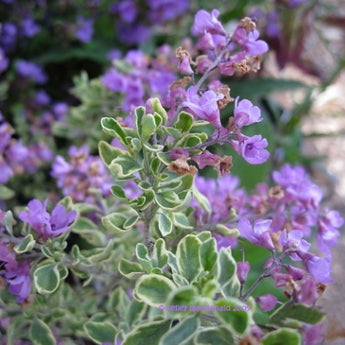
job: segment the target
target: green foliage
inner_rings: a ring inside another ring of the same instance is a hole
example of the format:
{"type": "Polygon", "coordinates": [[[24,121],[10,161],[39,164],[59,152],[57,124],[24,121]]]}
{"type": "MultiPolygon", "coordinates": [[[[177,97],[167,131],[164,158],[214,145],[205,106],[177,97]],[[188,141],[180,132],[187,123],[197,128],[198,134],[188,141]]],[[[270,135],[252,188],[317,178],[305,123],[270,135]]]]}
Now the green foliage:
{"type": "Polygon", "coordinates": [[[301,345],[302,343],[300,334],[295,330],[285,328],[281,328],[281,329],[271,332],[261,339],[263,345],[301,345]]]}
{"type": "Polygon", "coordinates": [[[31,325],[29,335],[30,333],[30,338],[35,345],[55,345],[56,341],[48,325],[40,319],[34,318],[34,319],[31,325]]]}

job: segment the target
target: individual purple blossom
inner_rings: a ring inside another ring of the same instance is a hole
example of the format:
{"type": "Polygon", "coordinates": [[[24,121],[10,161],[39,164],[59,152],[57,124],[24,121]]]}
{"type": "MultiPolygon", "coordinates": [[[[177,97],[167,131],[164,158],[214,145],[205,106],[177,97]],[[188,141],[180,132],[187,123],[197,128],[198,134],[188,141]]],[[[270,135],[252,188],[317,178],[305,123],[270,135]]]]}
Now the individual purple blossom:
{"type": "Polygon", "coordinates": [[[46,82],[48,78],[47,77],[47,76],[43,70],[43,68],[37,64],[24,60],[20,59],[17,63],[16,68],[17,68],[17,72],[22,76],[26,78],[30,78],[37,82],[38,84],[42,84],[46,82]]]}
{"type": "Polygon", "coordinates": [[[75,34],[76,38],[80,41],[84,43],[87,43],[91,41],[94,32],[93,25],[94,22],[93,19],[89,19],[81,17],[77,17],[77,26],[75,34]]]}
{"type": "Polygon", "coordinates": [[[76,211],[74,210],[68,212],[64,206],[60,204],[56,205],[50,215],[47,211],[46,208],[48,200],[46,200],[42,203],[39,199],[32,199],[28,204],[28,211],[19,212],[18,217],[23,221],[29,224],[35,231],[43,240],[47,240],[48,238],[57,236],[67,231],[71,223],[75,220],[76,216],[76,211]]]}
{"type": "Polygon", "coordinates": [[[0,46],[0,73],[1,73],[7,69],[9,65],[9,61],[7,57],[6,57],[4,52],[2,48],[0,46]]]}
{"type": "Polygon", "coordinates": [[[226,35],[226,32],[221,23],[218,19],[218,17],[220,13],[217,9],[215,9],[210,13],[204,10],[199,10],[195,15],[194,19],[194,23],[192,27],[192,33],[197,36],[201,36],[208,32],[208,33],[215,34],[226,35]]]}
{"type": "Polygon", "coordinates": [[[10,249],[11,245],[8,243],[6,243],[4,239],[0,239],[0,261],[3,265],[0,265],[0,276],[4,277],[9,287],[9,291],[10,293],[18,296],[17,301],[19,303],[23,302],[29,297],[31,289],[30,265],[28,260],[18,261],[16,259],[16,254],[10,249]]]}
{"type": "Polygon", "coordinates": [[[319,257],[310,253],[299,253],[305,264],[307,269],[310,274],[316,281],[324,283],[333,282],[333,280],[330,275],[331,271],[331,258],[329,257],[319,257]]]}
{"type": "Polygon", "coordinates": [[[190,5],[190,0],[181,0],[177,1],[173,0],[145,0],[149,7],[149,17],[152,22],[156,24],[159,24],[166,21],[174,19],[180,15],[184,14],[188,9],[190,5]]]}
{"type": "Polygon", "coordinates": [[[209,122],[217,128],[222,128],[220,120],[220,111],[217,102],[225,96],[220,94],[216,94],[213,90],[209,90],[205,92],[200,96],[198,95],[196,86],[192,86],[188,88],[186,95],[186,101],[182,102],[183,107],[190,109],[190,110],[195,117],[199,117],[204,120],[209,122]]]}
{"type": "Polygon", "coordinates": [[[304,235],[305,234],[301,231],[296,230],[292,230],[288,232],[284,229],[281,234],[279,240],[279,244],[283,251],[288,255],[294,260],[300,260],[300,257],[296,254],[297,250],[299,252],[307,252],[311,246],[310,243],[303,239],[304,235]]]}
{"type": "Polygon", "coordinates": [[[235,151],[243,157],[248,163],[253,164],[261,164],[265,162],[269,157],[269,152],[265,149],[268,145],[267,140],[260,135],[255,135],[252,137],[248,137],[242,134],[238,136],[239,140],[233,140],[230,142],[235,151]]]}
{"type": "Polygon", "coordinates": [[[305,278],[300,284],[300,290],[298,293],[298,301],[301,303],[311,306],[313,306],[319,297],[320,296],[318,291],[317,282],[313,279],[309,278],[305,278]]]}
{"type": "Polygon", "coordinates": [[[51,99],[50,97],[45,90],[41,89],[42,90],[38,90],[35,95],[35,100],[37,104],[42,105],[47,105],[49,104],[51,99]]]}
{"type": "Polygon", "coordinates": [[[259,107],[253,105],[252,102],[247,99],[244,99],[240,101],[238,96],[235,100],[234,111],[234,117],[235,123],[240,129],[244,126],[248,126],[248,125],[262,121],[261,112],[259,107]]]}
{"type": "Polygon", "coordinates": [[[261,296],[255,298],[256,302],[258,303],[262,310],[262,311],[266,312],[271,310],[276,306],[277,302],[277,297],[273,295],[268,293],[261,296]]]}
{"type": "Polygon", "coordinates": [[[214,165],[216,164],[220,157],[217,155],[212,153],[207,150],[204,150],[201,154],[192,156],[193,161],[195,161],[198,165],[199,169],[203,169],[205,166],[214,165]]]}
{"type": "Polygon", "coordinates": [[[142,23],[134,23],[130,24],[122,22],[117,22],[116,25],[119,40],[124,43],[128,45],[130,45],[139,44],[144,42],[147,41],[151,34],[151,28],[146,25],[142,23]]]}
{"type": "Polygon", "coordinates": [[[268,46],[266,42],[262,40],[258,40],[259,36],[259,31],[255,29],[248,32],[243,26],[238,26],[232,36],[232,41],[237,43],[248,55],[252,56],[256,56],[261,55],[268,51],[268,46]]]}
{"type": "Polygon", "coordinates": [[[138,11],[137,4],[132,0],[126,0],[120,2],[111,8],[111,11],[114,12],[114,11],[118,13],[121,18],[121,20],[127,23],[133,23],[137,17],[138,13],[138,11]]]}
{"type": "Polygon", "coordinates": [[[250,263],[247,261],[243,261],[241,262],[237,262],[237,275],[241,284],[243,284],[246,282],[248,274],[250,270],[250,263]]]}
{"type": "Polygon", "coordinates": [[[318,345],[322,343],[324,343],[324,323],[318,323],[320,324],[311,325],[307,325],[307,324],[303,325],[301,332],[303,336],[303,345],[318,345]]]}
{"type": "Polygon", "coordinates": [[[338,243],[338,238],[340,235],[339,229],[344,223],[344,219],[341,217],[339,212],[334,210],[327,210],[327,212],[319,217],[318,223],[317,234],[317,240],[318,248],[324,253],[328,255],[330,254],[330,246],[336,246],[338,243]]]}
{"type": "Polygon", "coordinates": [[[271,220],[266,220],[260,219],[256,220],[253,224],[246,218],[241,218],[238,223],[238,228],[240,232],[240,235],[250,241],[251,243],[262,246],[269,250],[274,250],[274,245],[270,235],[270,230],[271,220]]]}
{"type": "Polygon", "coordinates": [[[39,32],[41,27],[30,17],[26,17],[28,18],[24,18],[21,23],[21,27],[23,35],[27,37],[32,37],[38,33],[39,32]]]}
{"type": "Polygon", "coordinates": [[[11,51],[12,51],[15,46],[18,31],[16,26],[14,23],[10,22],[3,22],[0,27],[0,42],[1,46],[4,50],[7,53],[11,51]]]}
{"type": "Polygon", "coordinates": [[[52,109],[53,112],[55,116],[58,121],[61,120],[67,115],[68,111],[69,108],[67,103],[63,102],[57,102],[53,104],[52,109]]]}
{"type": "Polygon", "coordinates": [[[111,68],[102,76],[101,81],[103,85],[104,85],[111,90],[115,92],[124,92],[126,88],[127,82],[127,77],[122,74],[122,73],[118,72],[115,68],[111,68]]]}

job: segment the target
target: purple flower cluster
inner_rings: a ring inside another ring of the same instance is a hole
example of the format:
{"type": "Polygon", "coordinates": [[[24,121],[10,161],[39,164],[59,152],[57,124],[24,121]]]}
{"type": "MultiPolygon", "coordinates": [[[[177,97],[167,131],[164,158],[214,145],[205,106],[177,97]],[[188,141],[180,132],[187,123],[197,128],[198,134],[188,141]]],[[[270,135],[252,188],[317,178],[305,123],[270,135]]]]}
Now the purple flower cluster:
{"type": "Polygon", "coordinates": [[[103,196],[107,196],[110,195],[110,188],[112,184],[111,175],[110,175],[101,159],[97,156],[93,156],[89,154],[89,149],[85,146],[78,148],[73,146],[68,150],[69,158],[69,162],[61,156],[57,156],[52,166],[51,175],[57,179],[57,185],[61,190],[63,195],[72,197],[73,201],[91,203],[96,199],[92,189],[100,190],[103,196]]]}
{"type": "MultiPolygon", "coordinates": [[[[325,209],[321,206],[322,193],[319,187],[310,181],[309,177],[303,168],[285,165],[278,171],[273,172],[273,179],[276,185],[272,187],[262,184],[257,185],[256,193],[249,195],[238,187],[238,179],[229,175],[219,181],[207,180],[201,177],[196,177],[196,186],[209,200],[212,207],[212,213],[208,214],[196,205],[195,218],[198,225],[222,223],[232,228],[237,226],[241,236],[256,245],[262,246],[271,252],[279,253],[281,259],[268,262],[269,270],[277,286],[285,286],[289,280],[313,279],[311,281],[324,283],[332,281],[330,276],[331,268],[331,247],[336,245],[339,234],[339,228],[345,223],[337,211],[325,209]],[[319,256],[310,252],[311,244],[307,241],[316,227],[318,249],[327,256],[319,256]],[[299,261],[303,263],[307,273],[301,275],[301,271],[289,265],[283,263],[283,259],[288,257],[293,261],[299,261]],[[231,209],[238,215],[238,221],[231,219],[231,209]],[[282,268],[285,272],[281,272],[282,268]]],[[[220,246],[233,245],[234,241],[230,238],[226,238],[216,235],[220,246]]],[[[294,292],[298,295],[305,293],[305,288],[294,292]]],[[[315,282],[311,288],[315,290],[315,282]]]]}
{"type": "Polygon", "coordinates": [[[76,211],[72,211],[68,212],[64,206],[60,204],[56,205],[52,211],[51,214],[46,211],[46,208],[48,200],[46,200],[42,203],[39,199],[32,199],[28,204],[28,211],[19,212],[18,216],[22,221],[27,223],[31,226],[38,236],[44,240],[46,240],[51,237],[55,237],[67,231],[71,223],[75,220],[76,216],[76,211]]]}
{"type": "Polygon", "coordinates": [[[218,19],[219,14],[219,10],[214,10],[210,13],[204,10],[200,10],[196,14],[192,31],[194,35],[199,36],[199,40],[196,47],[207,54],[207,58],[197,60],[197,64],[203,64],[196,69],[203,71],[213,65],[216,60],[221,73],[225,75],[231,75],[237,72],[247,72],[251,69],[255,71],[259,69],[259,56],[268,51],[268,46],[266,42],[258,39],[260,34],[255,27],[255,23],[248,18],[244,18],[231,36],[227,33],[222,24],[218,19]]]}
{"type": "Polygon", "coordinates": [[[115,25],[118,33],[118,37],[123,43],[131,45],[145,42],[152,35],[152,28],[155,26],[174,19],[184,14],[190,5],[190,0],[184,0],[175,1],[171,0],[145,0],[142,5],[135,0],[124,0],[120,1],[117,1],[109,7],[109,12],[118,17],[115,25]]]}
{"type": "Polygon", "coordinates": [[[13,137],[14,131],[10,124],[4,121],[0,113],[0,168],[1,172],[0,177],[0,184],[6,184],[14,175],[23,173],[24,171],[31,173],[35,172],[37,168],[42,162],[51,160],[51,152],[44,143],[40,143],[27,147],[22,144],[21,140],[18,140],[13,137]]]}
{"type": "Polygon", "coordinates": [[[144,104],[149,97],[164,95],[167,91],[171,83],[177,78],[173,71],[173,66],[169,61],[170,48],[164,46],[160,51],[159,56],[155,59],[150,60],[143,52],[135,50],[129,51],[123,60],[129,66],[126,72],[119,70],[115,67],[110,68],[102,77],[102,82],[106,87],[115,92],[123,94],[124,98],[121,108],[127,112],[131,110],[135,107],[144,104]]]}

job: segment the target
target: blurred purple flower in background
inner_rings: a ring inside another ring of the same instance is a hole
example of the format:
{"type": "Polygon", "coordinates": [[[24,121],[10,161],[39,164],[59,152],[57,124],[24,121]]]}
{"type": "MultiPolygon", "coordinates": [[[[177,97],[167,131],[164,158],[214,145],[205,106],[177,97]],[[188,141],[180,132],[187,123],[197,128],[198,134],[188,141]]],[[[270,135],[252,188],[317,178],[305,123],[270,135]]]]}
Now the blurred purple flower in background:
{"type": "Polygon", "coordinates": [[[83,18],[84,17],[79,17],[77,18],[75,35],[77,39],[84,43],[87,43],[91,41],[94,31],[93,25],[94,23],[93,19],[83,18]]]}
{"type": "Polygon", "coordinates": [[[47,80],[48,79],[42,67],[37,64],[21,59],[19,59],[16,66],[17,71],[21,76],[26,78],[30,78],[37,82],[39,84],[44,84],[47,80]]]}

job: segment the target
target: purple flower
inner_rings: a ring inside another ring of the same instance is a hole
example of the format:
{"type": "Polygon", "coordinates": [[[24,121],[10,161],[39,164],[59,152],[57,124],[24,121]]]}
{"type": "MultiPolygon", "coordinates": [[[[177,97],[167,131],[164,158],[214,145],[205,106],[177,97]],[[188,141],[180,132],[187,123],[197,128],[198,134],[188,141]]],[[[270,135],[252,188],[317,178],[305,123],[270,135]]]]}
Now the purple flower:
{"type": "Polygon", "coordinates": [[[205,150],[199,155],[193,155],[192,158],[198,165],[199,169],[203,169],[205,166],[212,165],[214,166],[220,158],[218,155],[213,154],[207,150],[205,150]]]}
{"type": "Polygon", "coordinates": [[[31,289],[30,266],[29,261],[25,260],[20,262],[16,261],[16,257],[15,253],[11,250],[9,245],[5,241],[0,239],[0,261],[3,265],[0,265],[0,276],[3,276],[6,280],[9,287],[9,291],[10,293],[18,296],[17,301],[20,303],[24,301],[29,297],[31,289]]]}
{"type": "Polygon", "coordinates": [[[11,51],[14,47],[16,42],[17,34],[17,28],[15,24],[11,22],[4,22],[0,27],[0,41],[1,45],[5,52],[7,52],[11,51]]]}
{"type": "Polygon", "coordinates": [[[128,45],[139,44],[145,42],[149,38],[151,34],[151,30],[150,27],[146,26],[145,24],[139,23],[135,23],[129,24],[122,22],[118,22],[116,25],[118,36],[121,42],[122,42],[128,45]]]}
{"type": "Polygon", "coordinates": [[[46,211],[46,207],[48,200],[45,200],[43,204],[37,199],[32,199],[28,204],[28,212],[23,211],[18,214],[19,218],[23,221],[29,224],[43,240],[47,240],[48,238],[57,236],[67,231],[70,224],[75,220],[76,216],[76,211],[72,211],[68,212],[64,206],[60,204],[56,205],[52,211],[51,215],[46,211]]]}
{"type": "Polygon", "coordinates": [[[22,76],[26,78],[30,78],[37,82],[38,84],[42,84],[46,82],[47,81],[47,77],[42,68],[42,67],[34,63],[24,60],[18,60],[16,67],[19,74],[22,76]]]}
{"type": "Polygon", "coordinates": [[[245,218],[241,218],[238,223],[238,228],[242,237],[243,237],[250,241],[251,243],[262,246],[269,250],[274,250],[274,245],[271,238],[270,234],[270,230],[271,220],[262,220],[260,219],[255,221],[252,225],[249,220],[245,218]]]}
{"type": "Polygon", "coordinates": [[[50,103],[50,97],[46,92],[45,90],[38,90],[35,96],[35,101],[40,105],[46,105],[50,103]]]}
{"type": "Polygon", "coordinates": [[[37,34],[40,30],[40,26],[33,20],[33,18],[28,17],[24,19],[23,20],[21,24],[22,30],[23,35],[27,37],[32,37],[37,34]]]}
{"type": "Polygon", "coordinates": [[[217,18],[218,18],[220,12],[218,10],[214,9],[215,10],[212,10],[211,14],[208,12],[204,10],[199,10],[196,14],[194,18],[194,23],[192,27],[192,33],[197,36],[201,36],[205,34],[207,32],[213,34],[227,35],[226,34],[226,32],[221,23],[217,18]]]}
{"type": "Polygon", "coordinates": [[[248,55],[252,56],[256,56],[261,55],[268,51],[268,46],[266,42],[262,40],[258,40],[259,36],[259,31],[255,29],[249,32],[244,28],[242,26],[238,26],[235,31],[232,37],[232,41],[236,42],[248,55]]]}
{"type": "Polygon", "coordinates": [[[173,0],[146,0],[146,2],[150,8],[149,12],[150,20],[154,23],[158,24],[166,21],[171,20],[182,14],[184,14],[190,5],[188,0],[181,0],[177,1],[173,0]]]}
{"type": "Polygon", "coordinates": [[[248,261],[245,261],[241,262],[237,262],[237,275],[241,284],[243,284],[246,282],[248,274],[250,270],[250,265],[248,261]]]}
{"type": "Polygon", "coordinates": [[[111,68],[102,76],[101,81],[103,85],[104,85],[111,90],[115,92],[122,92],[126,89],[127,81],[128,83],[127,77],[120,73],[114,68],[111,68]]]}
{"type": "Polygon", "coordinates": [[[135,2],[132,0],[124,0],[117,4],[116,4],[112,10],[114,10],[119,13],[120,16],[122,20],[123,21],[127,23],[132,23],[134,22],[136,18],[138,13],[138,9],[135,2]]]}
{"type": "Polygon", "coordinates": [[[333,280],[330,275],[331,271],[331,259],[330,257],[326,257],[322,258],[317,256],[310,253],[306,253],[303,255],[300,254],[306,266],[308,271],[310,274],[316,281],[324,283],[333,282],[333,280]]]}
{"type": "Polygon", "coordinates": [[[209,90],[203,93],[200,98],[198,94],[195,86],[191,86],[186,93],[186,101],[182,103],[184,107],[189,108],[194,116],[199,117],[206,121],[210,122],[212,124],[217,128],[221,128],[222,126],[220,120],[220,113],[217,101],[223,98],[225,96],[218,94],[216,94],[213,90],[209,90]]]}
{"type": "Polygon", "coordinates": [[[6,57],[4,52],[2,48],[0,46],[0,73],[1,73],[7,69],[9,64],[9,61],[7,57],[6,57]]]}
{"type": "Polygon", "coordinates": [[[262,121],[261,112],[259,107],[253,105],[249,100],[245,99],[244,99],[239,102],[239,97],[237,97],[235,101],[234,114],[235,123],[236,123],[239,128],[250,125],[250,124],[262,121]]]}
{"type": "Polygon", "coordinates": [[[260,135],[255,135],[252,137],[248,137],[244,135],[239,135],[239,141],[233,140],[231,142],[232,147],[234,148],[236,152],[242,156],[248,163],[253,164],[261,164],[265,162],[269,157],[269,152],[265,149],[268,145],[267,140],[260,135]]]}
{"type": "Polygon", "coordinates": [[[92,38],[94,32],[93,25],[93,19],[87,19],[82,17],[78,17],[77,20],[77,28],[75,34],[76,38],[80,40],[81,42],[86,43],[90,42],[92,38]]]}
{"type": "Polygon", "coordinates": [[[266,312],[271,310],[275,307],[277,303],[277,297],[271,294],[265,294],[255,299],[258,304],[259,304],[262,310],[262,311],[266,312]]]}
{"type": "Polygon", "coordinates": [[[344,219],[340,215],[338,211],[330,210],[324,215],[320,216],[318,223],[317,238],[317,243],[319,248],[322,252],[326,254],[330,254],[329,246],[336,246],[338,242],[338,237],[340,236],[340,232],[338,230],[344,223],[344,219]]]}
{"type": "Polygon", "coordinates": [[[324,323],[318,323],[320,324],[312,325],[304,325],[302,329],[303,338],[304,342],[304,345],[318,345],[324,342],[324,323]]]}

